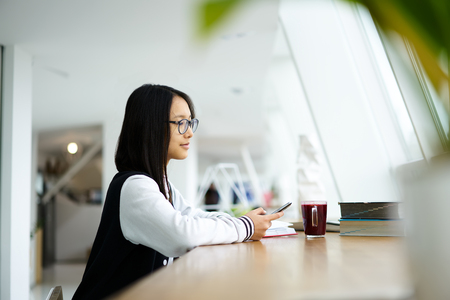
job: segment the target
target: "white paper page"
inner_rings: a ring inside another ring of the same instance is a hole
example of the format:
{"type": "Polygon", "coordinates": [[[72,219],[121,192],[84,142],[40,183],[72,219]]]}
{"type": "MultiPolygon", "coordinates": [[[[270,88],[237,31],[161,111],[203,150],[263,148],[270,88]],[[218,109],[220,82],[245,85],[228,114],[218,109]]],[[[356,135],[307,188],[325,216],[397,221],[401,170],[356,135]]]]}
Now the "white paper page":
{"type": "Polygon", "coordinates": [[[270,228],[268,229],[271,229],[283,227],[287,227],[293,225],[292,223],[284,222],[282,221],[275,220],[271,221],[272,224],[270,228]]]}

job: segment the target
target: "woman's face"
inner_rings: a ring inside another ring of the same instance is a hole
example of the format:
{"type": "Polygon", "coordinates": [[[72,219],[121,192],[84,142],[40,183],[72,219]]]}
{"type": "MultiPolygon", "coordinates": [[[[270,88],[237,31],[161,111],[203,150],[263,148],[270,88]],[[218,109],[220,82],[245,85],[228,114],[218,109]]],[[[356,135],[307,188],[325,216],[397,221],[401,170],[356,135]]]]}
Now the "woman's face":
{"type": "MultiPolygon", "coordinates": [[[[188,156],[189,142],[193,135],[190,125],[188,129],[184,134],[180,134],[178,130],[178,125],[170,122],[170,139],[168,151],[168,162],[172,159],[177,159],[179,160],[184,159],[188,156]]],[[[186,101],[182,98],[178,96],[174,96],[172,103],[169,121],[179,121],[183,119],[191,120],[191,113],[188,105],[186,101]]]]}

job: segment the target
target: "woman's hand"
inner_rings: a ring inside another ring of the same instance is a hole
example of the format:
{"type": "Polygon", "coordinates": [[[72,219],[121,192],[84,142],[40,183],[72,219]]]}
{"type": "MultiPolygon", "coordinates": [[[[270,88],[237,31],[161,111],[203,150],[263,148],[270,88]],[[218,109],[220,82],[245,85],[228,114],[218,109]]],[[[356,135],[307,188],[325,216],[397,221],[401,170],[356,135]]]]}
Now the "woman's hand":
{"type": "Polygon", "coordinates": [[[253,240],[261,240],[261,238],[265,236],[266,231],[271,225],[271,221],[279,218],[283,216],[285,212],[280,212],[273,214],[267,214],[266,216],[266,213],[263,208],[260,207],[247,213],[246,216],[250,218],[253,222],[255,228],[254,233],[250,239],[253,240]]]}

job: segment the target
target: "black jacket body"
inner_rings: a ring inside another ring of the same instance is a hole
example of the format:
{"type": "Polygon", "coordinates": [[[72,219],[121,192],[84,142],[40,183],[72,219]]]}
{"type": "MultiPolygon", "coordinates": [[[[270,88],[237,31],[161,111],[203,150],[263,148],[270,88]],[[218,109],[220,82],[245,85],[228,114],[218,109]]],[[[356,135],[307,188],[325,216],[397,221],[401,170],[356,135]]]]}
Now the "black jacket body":
{"type": "Polygon", "coordinates": [[[148,176],[148,174],[137,172],[119,172],[114,177],[108,189],[99,227],[85,271],[82,280],[73,297],[74,300],[98,300],[107,297],[144,276],[153,272],[163,266],[163,261],[169,259],[155,250],[145,246],[133,244],[124,238],[120,225],[119,213],[120,203],[120,195],[121,189],[126,179],[130,176],[140,174],[148,176]]]}

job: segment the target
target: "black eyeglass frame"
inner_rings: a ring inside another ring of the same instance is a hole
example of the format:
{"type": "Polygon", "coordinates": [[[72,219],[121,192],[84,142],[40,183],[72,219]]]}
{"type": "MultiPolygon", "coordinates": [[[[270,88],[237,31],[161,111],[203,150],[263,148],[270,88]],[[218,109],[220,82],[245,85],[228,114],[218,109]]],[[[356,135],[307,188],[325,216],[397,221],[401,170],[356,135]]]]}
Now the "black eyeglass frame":
{"type": "Polygon", "coordinates": [[[191,120],[185,119],[183,119],[179,121],[167,121],[170,123],[177,124],[178,126],[178,132],[181,134],[185,134],[190,126],[193,133],[197,130],[199,124],[199,120],[195,118],[191,120]],[[180,124],[184,121],[186,121],[188,124],[189,125],[185,127],[187,128],[182,132],[180,128],[180,124]],[[196,122],[196,126],[194,129],[194,122],[196,122]]]}

